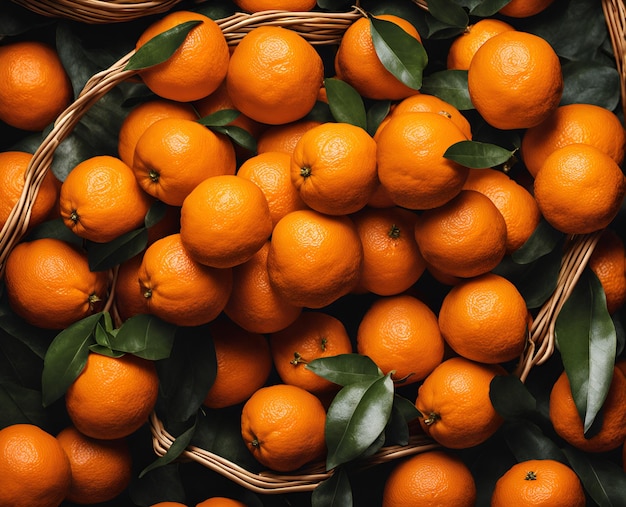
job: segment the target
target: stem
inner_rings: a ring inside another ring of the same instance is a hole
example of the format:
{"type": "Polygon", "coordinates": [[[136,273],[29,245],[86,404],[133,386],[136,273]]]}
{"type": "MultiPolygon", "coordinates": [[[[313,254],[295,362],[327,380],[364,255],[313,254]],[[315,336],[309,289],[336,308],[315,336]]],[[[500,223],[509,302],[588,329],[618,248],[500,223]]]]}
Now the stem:
{"type": "Polygon", "coordinates": [[[428,427],[429,426],[433,424],[437,421],[441,419],[440,415],[436,413],[432,412],[431,412],[428,417],[424,420],[424,425],[425,423],[428,427]]]}

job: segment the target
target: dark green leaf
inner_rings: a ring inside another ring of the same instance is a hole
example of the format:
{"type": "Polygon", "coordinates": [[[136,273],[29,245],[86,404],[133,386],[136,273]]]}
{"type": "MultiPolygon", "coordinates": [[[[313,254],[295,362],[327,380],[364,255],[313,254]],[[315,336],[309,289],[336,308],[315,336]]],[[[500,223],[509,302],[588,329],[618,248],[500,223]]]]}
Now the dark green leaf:
{"type": "Polygon", "coordinates": [[[194,11],[198,12],[214,20],[219,20],[230,16],[236,13],[238,10],[237,6],[232,1],[222,1],[218,2],[204,2],[194,5],[194,11]]]}
{"type": "Polygon", "coordinates": [[[103,314],[103,318],[99,320],[95,327],[94,332],[94,337],[96,344],[110,349],[111,345],[110,341],[111,335],[104,321],[107,317],[110,322],[110,315],[107,313],[103,314]]]}
{"type": "Polygon", "coordinates": [[[451,104],[460,110],[469,110],[474,108],[469,96],[467,80],[467,71],[461,70],[444,70],[436,72],[424,77],[421,92],[427,94],[434,95],[451,104]]]}
{"type": "Polygon", "coordinates": [[[155,200],[151,206],[146,214],[144,221],[144,225],[146,228],[150,228],[158,223],[165,217],[167,209],[167,205],[161,201],[155,200]]]}
{"type": "Polygon", "coordinates": [[[389,114],[391,102],[387,100],[385,101],[377,101],[372,104],[367,111],[366,115],[367,123],[367,132],[373,137],[375,134],[381,123],[388,114],[389,114]]]}
{"type": "Polygon", "coordinates": [[[518,377],[512,375],[502,376],[498,375],[491,381],[490,388],[490,399],[494,407],[501,417],[507,420],[518,419],[533,414],[536,410],[536,400],[521,381],[518,377]]]}
{"type": "Polygon", "coordinates": [[[355,89],[347,83],[336,78],[328,78],[324,80],[330,111],[335,121],[355,125],[365,129],[367,128],[367,122],[365,106],[361,97],[355,89]]]}
{"type": "Polygon", "coordinates": [[[464,9],[452,0],[429,0],[428,4],[428,8],[431,15],[446,25],[456,27],[465,28],[469,23],[468,15],[464,9]]]}
{"type": "Polygon", "coordinates": [[[516,458],[518,462],[533,459],[550,459],[565,462],[565,459],[561,450],[551,439],[544,435],[540,428],[536,425],[527,421],[518,421],[516,422],[506,422],[502,429],[504,436],[508,446],[516,458]]]}
{"type": "Polygon", "coordinates": [[[155,468],[140,478],[135,478],[131,483],[129,487],[129,493],[131,498],[135,505],[152,505],[164,501],[170,501],[186,504],[186,495],[184,486],[179,471],[180,465],[177,461],[172,463],[155,468]]]}
{"type": "Polygon", "coordinates": [[[88,242],[87,249],[89,265],[91,271],[104,271],[112,268],[131,258],[145,250],[148,240],[148,233],[146,227],[141,227],[120,236],[110,242],[102,243],[88,242]]]}
{"type": "Polygon", "coordinates": [[[188,34],[193,28],[201,23],[201,21],[194,20],[182,23],[156,36],[144,44],[130,59],[124,70],[139,70],[154,66],[164,62],[172,56],[184,42],[188,34]]]}
{"type": "Polygon", "coordinates": [[[229,124],[233,121],[240,116],[240,112],[236,110],[232,109],[223,109],[203,117],[197,120],[201,124],[208,127],[225,126],[229,124]]]}
{"type": "Polygon", "coordinates": [[[314,359],[304,366],[318,375],[330,381],[342,386],[367,381],[371,381],[381,377],[383,374],[377,366],[369,357],[358,354],[341,354],[336,356],[314,359]]]}
{"type": "Polygon", "coordinates": [[[94,353],[100,354],[105,356],[113,358],[117,358],[122,357],[126,353],[114,350],[109,347],[105,346],[104,346],[97,343],[90,345],[89,350],[94,353]]]}
{"type": "Polygon", "coordinates": [[[416,90],[420,89],[422,85],[422,73],[428,62],[428,58],[423,46],[420,42],[408,34],[404,30],[394,23],[374,17],[370,17],[370,31],[375,50],[379,59],[386,69],[405,85],[416,90]]]}
{"type": "Polygon", "coordinates": [[[612,111],[617,107],[620,99],[620,81],[618,71],[613,67],[591,61],[580,61],[565,63],[562,68],[564,83],[563,95],[561,99],[561,105],[576,103],[587,103],[597,105],[612,111]]]}
{"type": "Polygon", "coordinates": [[[54,238],[62,240],[78,246],[82,245],[83,240],[69,229],[65,224],[62,218],[58,218],[41,223],[36,226],[28,233],[27,240],[29,241],[41,238],[54,238]]]}
{"type": "MultiPolygon", "coordinates": [[[[36,353],[26,344],[19,339],[0,330],[0,381],[15,382],[22,386],[40,390],[41,388],[41,376],[43,368],[43,358],[45,354],[45,348],[41,355],[36,353]]],[[[48,339],[44,344],[49,345],[51,339],[48,339]]]]}
{"type": "Polygon", "coordinates": [[[325,102],[318,100],[304,118],[305,120],[310,121],[317,121],[322,123],[336,121],[333,116],[330,110],[329,104],[325,102]]]}
{"type": "Polygon", "coordinates": [[[56,332],[41,329],[27,323],[16,315],[11,309],[6,294],[2,290],[4,286],[0,283],[0,329],[10,336],[14,338],[26,347],[39,358],[43,359],[47,349],[56,332]]]}
{"type": "Polygon", "coordinates": [[[385,427],[390,416],[393,400],[394,388],[391,376],[387,375],[374,380],[365,381],[343,387],[335,397],[328,410],[325,433],[328,451],[326,465],[329,470],[341,464],[346,463],[362,454],[380,435],[385,427]]]}
{"type": "Polygon", "coordinates": [[[44,367],[42,377],[42,400],[44,406],[48,406],[64,395],[67,389],[80,374],[85,366],[90,351],[89,346],[95,343],[94,330],[104,314],[98,313],[78,321],[59,333],[51,343],[44,360],[44,367]]]}
{"type": "Polygon", "coordinates": [[[510,2],[510,0],[483,0],[485,1],[479,2],[470,9],[470,14],[474,16],[483,17],[490,17],[497,13],[503,6],[510,2]]]}
{"type": "Polygon", "coordinates": [[[351,507],[353,504],[352,491],[350,482],[347,474],[343,467],[338,467],[330,477],[319,484],[313,491],[311,497],[311,503],[312,507],[351,507]]]}
{"type": "Polygon", "coordinates": [[[210,127],[214,131],[226,135],[237,144],[241,146],[252,153],[256,153],[257,149],[256,139],[247,131],[243,128],[231,125],[231,126],[221,126],[210,127]]]}
{"type": "Polygon", "coordinates": [[[499,146],[492,144],[468,140],[458,142],[450,146],[444,153],[444,157],[467,167],[480,169],[485,168],[491,168],[506,162],[513,156],[514,151],[507,150],[499,146]]]}
{"type": "Polygon", "coordinates": [[[50,422],[50,415],[43,409],[41,392],[36,390],[27,388],[15,383],[2,381],[0,384],[0,413],[0,429],[10,425],[23,423],[28,424],[33,424],[42,427],[46,427],[50,422]]]}
{"type": "MultiPolygon", "coordinates": [[[[385,444],[386,438],[386,432],[384,429],[376,438],[358,457],[360,460],[369,458],[376,454],[381,448],[385,444]]],[[[390,416],[391,419],[391,413],[390,416]]]]}
{"type": "Polygon", "coordinates": [[[552,252],[562,241],[564,235],[553,227],[544,219],[542,219],[533,233],[527,241],[516,251],[512,255],[512,259],[519,264],[528,264],[552,252]]]}
{"type": "Polygon", "coordinates": [[[144,314],[140,314],[131,317],[124,322],[119,329],[116,334],[110,341],[110,346],[115,350],[130,353],[149,360],[158,360],[167,358],[170,355],[176,333],[177,327],[172,324],[166,322],[153,315],[144,314]]]}
{"type": "Polygon", "coordinates": [[[393,404],[394,408],[398,410],[399,414],[403,417],[406,422],[409,423],[414,420],[422,416],[421,412],[416,407],[415,403],[402,396],[395,394],[393,404]]]}
{"type": "Polygon", "coordinates": [[[385,443],[392,445],[407,445],[409,440],[410,433],[408,423],[401,410],[396,403],[397,395],[395,395],[392,407],[390,418],[384,431],[385,443]]]}

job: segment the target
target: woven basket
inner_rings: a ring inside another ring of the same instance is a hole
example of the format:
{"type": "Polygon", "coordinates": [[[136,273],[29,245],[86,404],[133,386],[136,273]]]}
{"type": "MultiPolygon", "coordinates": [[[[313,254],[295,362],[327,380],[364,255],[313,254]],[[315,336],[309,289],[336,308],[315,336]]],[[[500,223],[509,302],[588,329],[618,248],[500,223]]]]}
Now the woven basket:
{"type": "MultiPolygon", "coordinates": [[[[36,151],[27,171],[25,188],[20,199],[0,233],[0,278],[3,273],[7,256],[24,235],[29,223],[31,206],[35,199],[40,185],[51,164],[55,149],[67,137],[89,108],[110,90],[136,73],[123,69],[134,52],[130,52],[108,68],[91,77],[77,98],[57,119],[52,129],[36,151]]],[[[556,317],[582,273],[601,234],[601,230],[591,234],[567,237],[556,289],[537,314],[529,331],[528,344],[515,373],[523,382],[533,367],[546,361],[553,354],[555,343],[554,330],[556,317]]],[[[253,14],[238,13],[217,21],[230,45],[236,45],[246,33],[259,26],[270,24],[287,27],[299,33],[313,44],[337,44],[348,26],[363,15],[357,8],[347,13],[326,13],[269,11],[253,14]]],[[[310,491],[333,473],[320,464],[296,474],[282,475],[271,472],[251,473],[232,462],[200,448],[190,446],[181,454],[181,458],[198,462],[249,489],[261,493],[274,494],[290,492],[310,491]]],[[[141,2],[51,1],[13,0],[37,12],[76,19],[77,12],[68,12],[69,7],[81,5],[80,14],[90,18],[80,20],[93,23],[103,22],[111,11],[117,12],[115,21],[121,21],[123,16],[144,15],[152,8],[165,10],[178,2],[141,2]],[[142,6],[142,13],[121,10],[117,10],[112,6],[142,6]],[[90,11],[105,3],[109,7],[97,13],[90,11]]],[[[611,36],[622,87],[622,97],[626,96],[624,70],[626,11],[623,0],[603,0],[602,4],[611,36]]],[[[423,435],[413,435],[407,445],[386,447],[362,462],[361,466],[368,467],[432,449],[439,446],[423,435]]],[[[154,452],[162,457],[168,450],[176,438],[169,434],[155,413],[150,419],[154,452]]],[[[422,8],[427,9],[426,2],[414,0],[422,8]]]]}

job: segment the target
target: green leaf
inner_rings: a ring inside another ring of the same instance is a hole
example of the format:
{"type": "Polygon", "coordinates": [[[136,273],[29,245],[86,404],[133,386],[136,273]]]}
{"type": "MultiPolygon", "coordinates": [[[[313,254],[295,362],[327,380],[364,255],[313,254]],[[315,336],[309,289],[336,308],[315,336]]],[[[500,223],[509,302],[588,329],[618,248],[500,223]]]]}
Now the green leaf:
{"type": "Polygon", "coordinates": [[[517,251],[513,252],[512,257],[513,261],[519,264],[528,264],[537,260],[555,250],[562,242],[564,234],[552,227],[543,217],[542,219],[530,237],[517,251]]]}
{"type": "Polygon", "coordinates": [[[354,88],[347,83],[336,78],[325,78],[324,83],[326,90],[330,111],[336,122],[347,123],[366,129],[367,125],[366,110],[362,98],[354,88]]]}
{"type": "Polygon", "coordinates": [[[469,13],[474,16],[481,17],[490,17],[497,13],[503,6],[510,2],[510,0],[485,0],[480,2],[479,2],[470,9],[469,13]]]}
{"type": "Polygon", "coordinates": [[[62,240],[74,245],[81,246],[83,242],[82,238],[73,233],[65,224],[62,218],[57,218],[52,220],[46,221],[36,226],[29,232],[26,240],[30,241],[41,238],[54,238],[62,240]]]}
{"type": "Polygon", "coordinates": [[[246,130],[240,127],[230,125],[228,126],[215,126],[210,128],[215,132],[223,134],[227,136],[238,145],[253,153],[257,153],[257,146],[256,139],[246,130]]]}
{"type": "Polygon", "coordinates": [[[144,227],[148,228],[152,227],[161,221],[165,217],[167,210],[167,205],[161,201],[155,200],[150,207],[144,219],[144,227]]]}
{"type": "Polygon", "coordinates": [[[535,399],[518,377],[511,375],[502,376],[498,375],[490,382],[490,399],[498,414],[506,420],[513,420],[522,418],[534,414],[537,408],[535,399]]]}
{"type": "MultiPolygon", "coordinates": [[[[28,344],[24,343],[18,338],[0,330],[0,381],[15,382],[20,385],[29,388],[41,390],[41,376],[43,368],[43,359],[46,349],[40,354],[32,350],[28,344]]],[[[41,344],[50,345],[51,337],[41,344]]]]}
{"type": "Polygon", "coordinates": [[[390,111],[391,102],[388,100],[383,101],[375,101],[367,111],[366,115],[367,131],[373,138],[382,121],[386,118],[390,111]]]}
{"type": "Polygon", "coordinates": [[[90,345],[89,350],[94,353],[100,354],[105,356],[113,358],[117,358],[122,357],[126,353],[114,350],[109,347],[105,346],[104,346],[97,343],[90,345]]]}
{"type": "Polygon", "coordinates": [[[107,243],[102,243],[88,242],[86,247],[88,256],[89,267],[91,271],[105,271],[114,267],[142,252],[146,247],[148,240],[148,231],[144,226],[122,235],[107,243]]]}
{"type": "Polygon", "coordinates": [[[418,418],[421,414],[414,404],[405,398],[395,394],[392,407],[391,415],[385,430],[385,434],[386,442],[395,445],[407,445],[409,440],[410,433],[409,428],[409,422],[418,418]]]}
{"type": "Polygon", "coordinates": [[[570,383],[572,394],[586,432],[590,429],[604,402],[612,381],[616,349],[616,335],[615,328],[606,308],[606,301],[600,282],[590,269],[586,268],[560,312],[555,323],[555,333],[557,345],[561,354],[563,364],[570,383]]]}
{"type": "Polygon", "coordinates": [[[0,384],[0,406],[3,408],[0,411],[0,429],[10,425],[23,423],[28,424],[33,424],[44,428],[51,423],[50,416],[43,407],[41,392],[24,387],[16,383],[2,381],[0,384]]]}
{"type": "Polygon", "coordinates": [[[223,109],[203,117],[197,120],[200,124],[208,127],[221,126],[225,126],[229,124],[233,121],[240,116],[240,112],[236,110],[232,109],[223,109]]]}
{"type": "Polygon", "coordinates": [[[416,90],[420,89],[422,85],[422,73],[428,62],[427,54],[421,42],[407,34],[404,30],[394,23],[374,17],[370,17],[370,31],[375,50],[379,59],[386,69],[405,85],[416,90]]]}
{"type": "Polygon", "coordinates": [[[503,425],[502,429],[507,445],[515,456],[518,462],[533,459],[552,459],[562,462],[566,462],[561,450],[551,439],[544,435],[540,428],[533,423],[526,421],[516,421],[514,422],[508,422],[503,425]]]}
{"type": "Polygon", "coordinates": [[[353,503],[352,490],[348,475],[343,467],[338,467],[329,478],[321,482],[313,491],[311,497],[311,503],[312,507],[352,507],[353,503]]]}
{"type": "Polygon", "coordinates": [[[398,412],[404,419],[408,423],[422,416],[421,412],[416,407],[415,403],[402,396],[395,394],[393,404],[394,408],[398,410],[398,412]]]}
{"type": "Polygon", "coordinates": [[[463,70],[441,70],[424,77],[421,92],[427,94],[434,95],[451,104],[460,110],[469,110],[474,108],[469,96],[467,80],[467,71],[463,70]]]}
{"type": "Polygon", "coordinates": [[[458,142],[450,146],[444,153],[444,157],[467,167],[479,169],[486,168],[490,168],[507,162],[513,156],[514,152],[493,144],[468,140],[458,142]]]}
{"type": "Polygon", "coordinates": [[[385,427],[390,416],[393,403],[394,386],[389,374],[374,380],[369,380],[344,386],[337,394],[328,409],[325,433],[328,451],[326,465],[329,470],[341,464],[346,463],[362,454],[380,435],[385,427]]]}
{"type": "Polygon", "coordinates": [[[153,315],[144,314],[140,314],[131,317],[123,322],[116,334],[110,341],[110,346],[115,350],[121,351],[133,354],[148,360],[158,360],[168,358],[171,352],[177,328],[175,325],[166,322],[153,315]]]}
{"type": "Polygon", "coordinates": [[[202,23],[202,21],[192,20],[180,24],[156,36],[144,44],[130,59],[124,70],[139,70],[154,66],[164,62],[172,56],[184,42],[189,32],[196,26],[202,23]]]}
{"type": "Polygon", "coordinates": [[[134,505],[153,505],[160,502],[167,501],[177,502],[185,504],[186,500],[185,488],[181,479],[179,469],[181,464],[177,462],[155,468],[141,477],[135,477],[129,487],[129,494],[134,505]]]}
{"type": "Polygon", "coordinates": [[[315,359],[306,364],[305,367],[311,370],[318,375],[330,381],[342,386],[357,383],[371,381],[379,378],[383,375],[379,368],[369,357],[358,354],[340,354],[335,356],[315,359]]]}
{"type": "Polygon", "coordinates": [[[98,313],[78,321],[62,331],[52,341],[44,359],[44,367],[42,375],[42,397],[43,405],[47,406],[63,396],[67,389],[80,374],[85,366],[90,351],[89,346],[95,343],[94,332],[104,313],[98,313]]]}
{"type": "Polygon", "coordinates": [[[617,70],[613,67],[592,61],[579,61],[577,62],[568,62],[562,66],[564,85],[563,94],[561,100],[561,105],[576,103],[587,103],[600,106],[612,111],[618,106],[620,99],[620,79],[617,70]]]}
{"type": "Polygon", "coordinates": [[[428,9],[431,15],[446,25],[456,27],[465,28],[469,23],[469,19],[465,10],[457,3],[451,0],[428,0],[428,9]]]}

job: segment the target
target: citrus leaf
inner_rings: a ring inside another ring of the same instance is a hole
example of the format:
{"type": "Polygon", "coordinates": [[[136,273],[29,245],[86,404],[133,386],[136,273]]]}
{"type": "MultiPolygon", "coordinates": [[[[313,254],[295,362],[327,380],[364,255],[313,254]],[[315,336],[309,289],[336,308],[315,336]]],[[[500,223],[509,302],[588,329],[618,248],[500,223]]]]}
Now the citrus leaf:
{"type": "Polygon", "coordinates": [[[90,351],[89,346],[95,343],[94,331],[104,313],[100,312],[85,318],[71,325],[59,333],[54,339],[47,350],[44,360],[44,366],[42,376],[42,401],[44,406],[48,406],[64,395],[67,389],[80,374],[85,366],[90,351]]]}
{"type": "Polygon", "coordinates": [[[184,42],[188,34],[195,26],[199,25],[203,21],[191,20],[180,24],[168,30],[157,35],[148,41],[141,47],[136,52],[130,59],[126,65],[124,70],[139,70],[154,66],[164,62],[171,57],[184,42]]]}
{"type": "Polygon", "coordinates": [[[80,247],[83,241],[80,237],[73,233],[65,224],[62,218],[57,218],[52,220],[46,221],[36,226],[29,232],[26,240],[30,241],[41,238],[54,238],[62,240],[80,247]]]}
{"type": "Polygon", "coordinates": [[[569,297],[564,304],[556,320],[555,327],[556,342],[561,354],[563,365],[571,386],[571,391],[586,432],[590,429],[603,404],[611,384],[616,352],[616,330],[606,308],[606,300],[600,282],[590,269],[586,267],[569,297]]]}
{"type": "Polygon", "coordinates": [[[343,467],[338,467],[332,475],[327,479],[321,482],[313,491],[311,497],[311,507],[352,507],[353,501],[351,485],[347,474],[343,467]]]}
{"type": "Polygon", "coordinates": [[[197,122],[205,126],[211,127],[216,126],[226,126],[240,116],[240,112],[236,110],[232,109],[223,109],[203,117],[197,120],[197,122]]]}
{"type": "Polygon", "coordinates": [[[513,156],[514,152],[493,144],[468,140],[453,143],[444,153],[444,157],[467,167],[479,169],[495,167],[508,161],[513,156]]]}
{"type": "Polygon", "coordinates": [[[366,110],[362,98],[354,88],[344,81],[334,78],[325,78],[324,83],[326,90],[329,108],[334,120],[341,123],[348,123],[366,129],[367,125],[366,110]]]}
{"type": "Polygon", "coordinates": [[[422,85],[422,73],[428,62],[427,54],[421,42],[411,36],[400,27],[394,23],[374,17],[370,17],[370,31],[377,56],[386,69],[405,85],[416,90],[420,89],[422,85]]]}
{"type": "Polygon", "coordinates": [[[327,416],[325,434],[328,451],[326,465],[329,470],[341,464],[346,463],[359,456],[378,438],[384,429],[390,416],[393,403],[394,386],[389,374],[374,380],[369,380],[344,386],[337,394],[328,409],[327,416]]]}
{"type": "Polygon", "coordinates": [[[564,237],[564,234],[552,227],[543,217],[540,222],[527,241],[517,250],[512,255],[513,261],[519,264],[528,264],[537,260],[555,250],[558,245],[561,244],[564,237]]]}
{"type": "Polygon", "coordinates": [[[377,101],[373,103],[371,107],[367,111],[366,116],[367,128],[367,132],[373,137],[381,123],[387,116],[389,114],[391,102],[387,100],[385,101],[377,101]]]}
{"type": "Polygon", "coordinates": [[[148,240],[148,233],[146,227],[141,227],[122,235],[109,242],[105,243],[88,242],[86,247],[88,258],[89,267],[91,271],[105,271],[114,267],[142,252],[146,247],[148,240]]]}
{"type": "Polygon", "coordinates": [[[612,111],[617,107],[620,99],[620,81],[618,72],[615,68],[592,61],[579,61],[565,63],[562,68],[564,83],[563,94],[561,100],[561,105],[576,103],[587,103],[600,106],[612,111]]]}
{"type": "Polygon", "coordinates": [[[256,153],[257,147],[256,139],[247,131],[243,128],[231,125],[225,126],[217,126],[211,127],[211,130],[226,135],[237,144],[248,150],[252,153],[256,153]]]}
{"type": "Polygon", "coordinates": [[[483,17],[490,17],[497,13],[501,8],[510,2],[510,0],[484,0],[471,7],[469,13],[474,16],[483,17]]]}
{"type": "Polygon", "coordinates": [[[146,228],[150,228],[158,223],[165,217],[167,209],[167,205],[161,201],[155,200],[153,204],[150,207],[144,219],[144,225],[146,228]]]}
{"type": "Polygon", "coordinates": [[[110,347],[104,346],[97,343],[90,345],[89,350],[94,353],[100,354],[105,356],[113,358],[117,358],[122,357],[126,353],[112,350],[110,347]]]}
{"type": "Polygon", "coordinates": [[[51,423],[50,416],[46,411],[42,405],[42,397],[41,392],[24,387],[16,383],[15,382],[0,382],[0,406],[3,408],[0,411],[0,429],[10,425],[23,423],[28,424],[33,424],[45,428],[51,423]]]}
{"type": "Polygon", "coordinates": [[[396,401],[399,400],[404,400],[407,404],[411,405],[413,404],[404,398],[394,395],[394,401],[392,407],[391,415],[385,430],[385,437],[387,442],[396,445],[408,445],[410,433],[408,424],[409,420],[401,407],[405,403],[396,401]]]}
{"type": "Polygon", "coordinates": [[[115,350],[133,354],[148,360],[158,360],[167,358],[170,355],[177,329],[175,325],[166,322],[153,315],[144,314],[140,314],[131,317],[123,322],[116,334],[110,340],[110,347],[115,350]]]}
{"type": "MultiPolygon", "coordinates": [[[[41,375],[43,368],[43,358],[45,355],[45,348],[42,353],[33,351],[29,345],[18,338],[0,330],[0,381],[15,382],[22,386],[35,389],[41,389],[41,375]]],[[[52,338],[48,338],[45,342],[46,348],[52,338]]]]}
{"type": "Polygon", "coordinates": [[[393,404],[394,408],[398,410],[398,412],[404,419],[408,423],[422,416],[421,412],[416,407],[415,403],[402,396],[395,394],[393,404]]]}
{"type": "Polygon", "coordinates": [[[491,380],[489,393],[491,402],[498,414],[506,420],[512,420],[521,418],[533,414],[537,408],[535,399],[518,377],[511,375],[502,376],[498,375],[491,380]]]}
{"type": "Polygon", "coordinates": [[[469,110],[474,108],[469,96],[467,77],[467,71],[463,70],[442,70],[424,77],[423,83],[420,92],[427,94],[434,95],[451,104],[460,110],[469,110]]]}
{"type": "Polygon", "coordinates": [[[502,430],[505,439],[509,448],[514,455],[518,462],[533,459],[553,459],[561,462],[565,462],[565,458],[561,450],[551,439],[544,435],[539,426],[528,421],[520,421],[507,422],[503,425],[502,430]]]}
{"type": "Polygon", "coordinates": [[[428,9],[431,15],[446,25],[456,27],[465,28],[469,23],[468,15],[464,9],[452,0],[429,0],[428,5],[428,9]]]}
{"type": "Polygon", "coordinates": [[[330,381],[342,386],[367,381],[371,381],[382,377],[382,373],[378,367],[369,357],[358,354],[340,354],[335,356],[315,359],[306,364],[305,368],[309,369],[318,375],[330,381]]]}
{"type": "Polygon", "coordinates": [[[129,487],[129,495],[134,505],[152,505],[164,501],[169,501],[182,503],[186,503],[186,492],[179,473],[180,463],[174,462],[167,465],[161,466],[154,468],[148,473],[141,477],[135,477],[129,487]]]}

